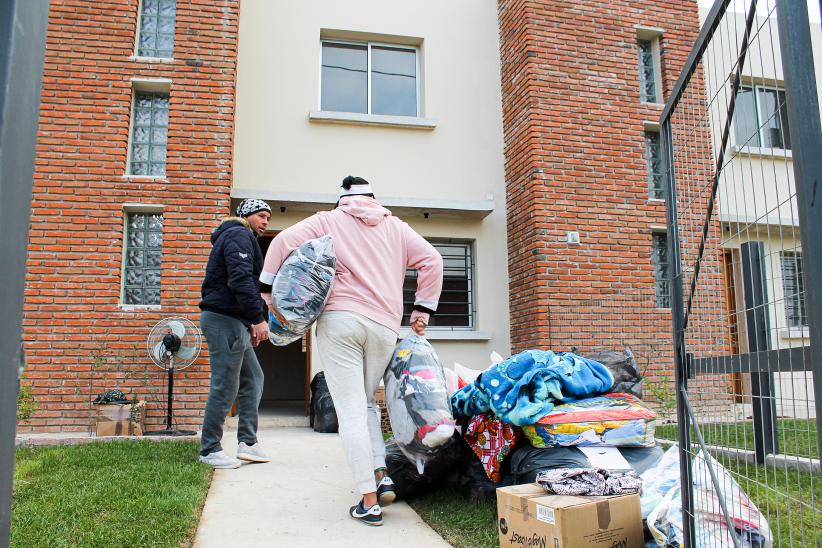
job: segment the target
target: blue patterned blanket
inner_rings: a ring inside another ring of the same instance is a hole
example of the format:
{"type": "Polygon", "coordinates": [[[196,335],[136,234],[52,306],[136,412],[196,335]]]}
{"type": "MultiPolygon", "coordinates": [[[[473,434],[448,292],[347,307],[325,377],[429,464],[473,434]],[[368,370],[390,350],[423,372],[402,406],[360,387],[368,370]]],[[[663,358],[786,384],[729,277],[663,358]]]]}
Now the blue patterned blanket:
{"type": "Polygon", "coordinates": [[[473,383],[466,386],[451,396],[451,404],[454,417],[471,417],[477,414],[492,411],[505,422],[520,426],[533,424],[552,410],[556,402],[567,402],[606,393],[612,386],[615,380],[609,370],[598,362],[569,353],[556,353],[549,351],[527,350],[493,366],[481,374],[473,383]]]}

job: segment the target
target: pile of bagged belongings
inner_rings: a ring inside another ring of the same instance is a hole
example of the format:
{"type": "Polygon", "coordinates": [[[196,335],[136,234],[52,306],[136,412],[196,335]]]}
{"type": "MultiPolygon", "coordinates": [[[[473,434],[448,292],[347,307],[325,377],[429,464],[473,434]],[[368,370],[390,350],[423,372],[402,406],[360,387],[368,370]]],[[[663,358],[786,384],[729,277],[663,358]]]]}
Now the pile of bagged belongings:
{"type": "MultiPolygon", "coordinates": [[[[678,454],[675,447],[665,453],[654,439],[655,413],[642,402],[642,381],[630,351],[620,352],[610,352],[584,356],[531,349],[497,362],[474,378],[446,370],[444,388],[450,396],[451,412],[458,426],[455,434],[435,448],[425,448],[418,436],[409,443],[408,437],[388,441],[386,462],[399,496],[407,498],[443,488],[459,490],[473,500],[494,501],[497,487],[538,482],[548,493],[586,495],[641,493],[642,516],[646,532],[646,546],[677,546],[682,544],[681,506],[678,454]],[[420,450],[424,458],[424,469],[417,466],[420,450]]],[[[713,467],[726,489],[733,526],[744,547],[758,548],[772,545],[772,534],[764,517],[733,480],[730,474],[713,459],[699,457],[693,462],[697,505],[697,546],[733,545],[711,484],[707,464],[713,467]]],[[[431,424],[453,424],[444,419],[440,385],[437,389],[437,414],[430,416],[431,424]]],[[[399,347],[385,380],[400,371],[399,347]]],[[[419,388],[412,383],[412,390],[401,393],[413,399],[419,388]]]]}
{"type": "MultiPolygon", "coordinates": [[[[397,440],[397,447],[388,445],[389,472],[396,483],[400,496],[412,496],[418,492],[444,485],[461,488],[473,499],[492,499],[498,486],[536,481],[537,473],[548,470],[594,467],[580,446],[617,446],[625,464],[638,475],[663,455],[653,439],[653,422],[656,416],[635,394],[641,394],[641,380],[630,352],[611,352],[605,355],[604,364],[584,356],[540,350],[528,350],[504,360],[497,356],[496,363],[473,379],[466,376],[451,380],[454,372],[446,370],[446,388],[450,396],[451,412],[459,423],[461,435],[427,456],[425,471],[416,473],[403,460],[394,458],[403,447],[405,440],[397,440]],[[620,386],[630,393],[611,393],[616,378],[620,378],[620,386]]],[[[455,371],[465,370],[457,364],[455,371]]],[[[387,397],[389,375],[386,374],[387,397]]]]}
{"type": "Polygon", "coordinates": [[[278,271],[272,283],[272,306],[274,310],[269,312],[269,341],[276,346],[285,346],[301,338],[319,316],[323,309],[330,293],[335,274],[336,260],[331,235],[307,241],[289,254],[278,271]]]}

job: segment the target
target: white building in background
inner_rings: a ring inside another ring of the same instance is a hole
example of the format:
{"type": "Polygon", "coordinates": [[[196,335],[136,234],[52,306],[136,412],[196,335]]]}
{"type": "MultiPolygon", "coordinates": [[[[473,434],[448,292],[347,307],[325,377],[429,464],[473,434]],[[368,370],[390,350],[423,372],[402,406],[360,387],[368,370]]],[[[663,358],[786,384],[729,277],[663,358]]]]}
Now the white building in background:
{"type": "MultiPolygon", "coordinates": [[[[748,353],[748,346],[740,246],[746,242],[762,242],[770,349],[776,350],[809,345],[808,320],[805,310],[801,243],[794,183],[793,164],[785,99],[785,90],[774,1],[759,4],[742,76],[725,157],[726,163],[720,180],[716,215],[722,226],[723,276],[732,353],[748,353]]],[[[744,33],[747,3],[734,2],[721,30],[731,38],[712,42],[706,56],[710,61],[703,66],[709,101],[716,96],[717,100],[709,109],[715,160],[726,118],[726,107],[738,49],[744,33]],[[737,42],[730,43],[735,33],[737,42]]],[[[812,376],[810,372],[774,373],[774,387],[778,416],[805,418],[815,416],[812,376]]],[[[819,5],[809,1],[812,37],[818,82],[822,82],[822,32],[819,23],[819,5]]],[[[742,375],[737,378],[733,393],[750,395],[750,375],[742,375]]],[[[703,22],[712,3],[700,0],[700,14],[703,22]]]]}
{"type": "MultiPolygon", "coordinates": [[[[446,279],[439,312],[426,332],[447,368],[455,362],[478,369],[488,366],[490,352],[510,353],[504,168],[497,2],[493,0],[428,0],[376,4],[362,0],[336,2],[329,0],[243,0],[240,14],[232,202],[249,197],[266,199],[272,206],[271,235],[316,212],[334,207],[342,178],[350,174],[370,180],[379,201],[439,248],[445,259],[446,279]]],[[[267,346],[259,352],[267,381],[262,406],[302,405],[312,376],[323,367],[310,345],[295,344],[282,350],[267,346]]],[[[412,304],[414,279],[408,276],[406,300],[412,304]]]]}

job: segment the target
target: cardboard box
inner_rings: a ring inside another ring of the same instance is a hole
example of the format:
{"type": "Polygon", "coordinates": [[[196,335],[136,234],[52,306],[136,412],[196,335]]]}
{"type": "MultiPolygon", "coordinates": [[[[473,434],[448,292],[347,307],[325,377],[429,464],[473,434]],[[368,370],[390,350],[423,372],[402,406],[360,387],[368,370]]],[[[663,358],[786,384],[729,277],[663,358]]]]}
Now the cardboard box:
{"type": "Polygon", "coordinates": [[[498,523],[500,547],[536,548],[631,548],[643,546],[643,533],[639,494],[611,496],[571,496],[549,495],[537,483],[497,488],[498,523]]]}
{"type": "Polygon", "coordinates": [[[95,430],[97,436],[124,436],[128,435],[137,436],[142,436],[144,427],[145,401],[141,401],[127,404],[101,404],[97,405],[96,429],[95,430]]]}

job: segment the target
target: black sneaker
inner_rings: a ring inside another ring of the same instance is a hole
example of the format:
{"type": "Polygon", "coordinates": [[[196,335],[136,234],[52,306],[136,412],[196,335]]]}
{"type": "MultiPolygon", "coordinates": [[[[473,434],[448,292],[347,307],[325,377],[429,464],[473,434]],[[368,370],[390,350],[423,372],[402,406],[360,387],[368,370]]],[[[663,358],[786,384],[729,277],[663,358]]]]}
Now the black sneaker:
{"type": "Polygon", "coordinates": [[[381,526],[383,523],[381,509],[379,504],[375,504],[369,508],[365,509],[363,501],[362,499],[357,505],[350,507],[350,516],[370,526],[381,526]]]}
{"type": "Polygon", "coordinates": [[[390,477],[386,475],[377,483],[377,491],[378,501],[381,506],[388,506],[394,502],[396,498],[396,493],[394,484],[390,477]]]}

